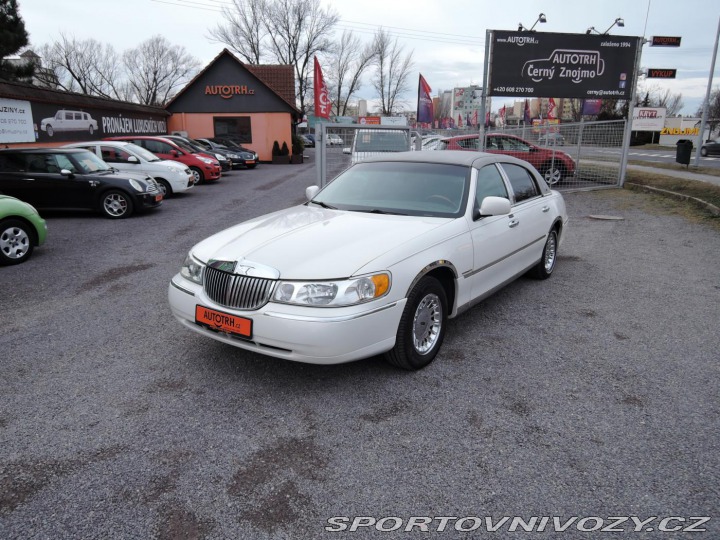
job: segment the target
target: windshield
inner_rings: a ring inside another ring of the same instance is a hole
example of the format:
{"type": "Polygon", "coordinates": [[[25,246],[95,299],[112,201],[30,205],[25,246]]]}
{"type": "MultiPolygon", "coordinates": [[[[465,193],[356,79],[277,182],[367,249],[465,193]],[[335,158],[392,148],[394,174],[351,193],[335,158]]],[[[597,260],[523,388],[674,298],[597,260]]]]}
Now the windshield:
{"type": "Polygon", "coordinates": [[[439,217],[458,217],[464,214],[467,198],[470,168],[457,165],[409,162],[362,162],[346,170],[323,189],[311,202],[343,210],[366,212],[439,217]]]}
{"type": "Polygon", "coordinates": [[[110,171],[111,167],[97,156],[95,153],[88,151],[78,151],[68,155],[71,161],[77,164],[78,171],[85,174],[87,174],[105,171],[110,171]]]}
{"type": "Polygon", "coordinates": [[[171,139],[178,147],[187,152],[191,153],[202,152],[206,151],[201,147],[197,147],[183,140],[175,139],[171,139]]]}
{"type": "Polygon", "coordinates": [[[146,161],[150,162],[154,162],[161,161],[156,155],[146,149],[142,147],[132,143],[128,143],[124,148],[124,149],[138,157],[146,161]]]}

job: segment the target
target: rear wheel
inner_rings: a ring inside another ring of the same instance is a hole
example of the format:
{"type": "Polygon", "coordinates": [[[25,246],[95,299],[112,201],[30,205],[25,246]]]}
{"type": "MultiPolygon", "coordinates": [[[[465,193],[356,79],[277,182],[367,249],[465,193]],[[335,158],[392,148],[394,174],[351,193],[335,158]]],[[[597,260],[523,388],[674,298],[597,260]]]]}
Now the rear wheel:
{"type": "Polygon", "coordinates": [[[34,233],[28,224],[22,221],[15,219],[8,219],[0,222],[0,265],[12,265],[21,263],[28,259],[32,253],[35,241],[34,233]]]}
{"type": "Polygon", "coordinates": [[[544,178],[548,185],[554,185],[560,182],[565,175],[565,171],[563,166],[557,163],[553,164],[554,163],[550,162],[544,165],[542,169],[542,173],[544,178]]]}
{"type": "Polygon", "coordinates": [[[440,349],[444,338],[447,318],[447,298],[444,289],[438,280],[429,276],[422,278],[411,292],[409,296],[399,324],[395,347],[384,355],[386,360],[397,367],[409,370],[419,370],[432,362],[440,349]]]}
{"type": "Polygon", "coordinates": [[[530,271],[531,276],[537,279],[547,279],[552,275],[557,259],[557,253],[558,241],[557,230],[553,229],[549,233],[543,250],[541,259],[530,271]]]}
{"type": "Polygon", "coordinates": [[[49,123],[46,127],[46,133],[51,137],[53,136],[54,132],[52,125],[49,125],[49,123]]]}
{"type": "Polygon", "coordinates": [[[701,156],[706,157],[708,155],[708,151],[707,148],[701,148],[701,152],[700,150],[701,156]]]}

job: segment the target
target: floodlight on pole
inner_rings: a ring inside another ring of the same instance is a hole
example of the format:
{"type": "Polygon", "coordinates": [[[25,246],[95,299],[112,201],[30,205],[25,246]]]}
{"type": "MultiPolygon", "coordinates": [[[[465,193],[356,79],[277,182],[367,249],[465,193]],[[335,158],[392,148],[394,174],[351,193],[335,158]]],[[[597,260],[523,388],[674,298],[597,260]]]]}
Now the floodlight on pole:
{"type": "Polygon", "coordinates": [[[537,20],[535,22],[529,29],[525,27],[522,23],[518,23],[518,31],[530,31],[530,32],[534,31],[535,26],[539,23],[546,23],[547,21],[546,15],[544,13],[540,13],[537,20]]]}
{"type": "Polygon", "coordinates": [[[619,17],[615,19],[615,21],[608,28],[603,34],[608,34],[611,29],[616,25],[619,27],[623,27],[625,26],[624,21],[622,18],[619,17]]]}

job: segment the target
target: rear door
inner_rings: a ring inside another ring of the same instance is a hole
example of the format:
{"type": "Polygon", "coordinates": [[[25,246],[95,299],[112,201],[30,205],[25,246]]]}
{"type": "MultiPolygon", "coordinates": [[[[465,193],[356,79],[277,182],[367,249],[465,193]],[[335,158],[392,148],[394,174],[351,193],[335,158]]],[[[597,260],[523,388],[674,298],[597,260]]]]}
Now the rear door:
{"type": "Polygon", "coordinates": [[[35,174],[30,173],[27,169],[27,163],[26,154],[19,152],[2,152],[0,155],[0,193],[6,195],[12,196],[31,204],[36,204],[35,191],[34,187],[35,183],[35,174]]]}

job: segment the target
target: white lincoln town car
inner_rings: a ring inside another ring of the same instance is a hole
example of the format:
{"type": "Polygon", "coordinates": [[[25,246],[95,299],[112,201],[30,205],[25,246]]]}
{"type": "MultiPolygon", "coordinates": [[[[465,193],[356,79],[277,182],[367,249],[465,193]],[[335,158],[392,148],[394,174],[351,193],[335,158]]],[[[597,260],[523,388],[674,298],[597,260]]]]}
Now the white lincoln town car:
{"type": "Polygon", "coordinates": [[[243,222],[195,244],[169,285],[169,301],[173,314],[186,328],[236,347],[289,360],[320,364],[342,363],[382,354],[395,366],[412,370],[423,368],[435,358],[442,345],[448,319],[457,316],[525,272],[543,280],[552,274],[568,220],[563,195],[550,189],[532,165],[510,156],[461,151],[393,153],[354,164],[322,189],[307,187],[307,203],[243,222]]]}

